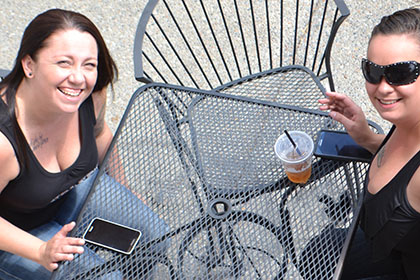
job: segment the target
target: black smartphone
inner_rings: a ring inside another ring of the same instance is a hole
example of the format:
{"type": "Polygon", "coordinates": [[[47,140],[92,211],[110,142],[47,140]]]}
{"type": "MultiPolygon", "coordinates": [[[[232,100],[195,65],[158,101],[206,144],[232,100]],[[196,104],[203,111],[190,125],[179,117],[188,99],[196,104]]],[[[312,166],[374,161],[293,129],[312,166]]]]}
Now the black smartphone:
{"type": "Polygon", "coordinates": [[[314,155],[325,158],[342,160],[355,161],[370,162],[373,155],[367,150],[361,146],[356,143],[346,131],[321,130],[319,134],[317,139],[315,148],[314,155]]]}
{"type": "Polygon", "coordinates": [[[122,253],[126,254],[130,254],[133,250],[137,244],[141,236],[141,232],[138,230],[100,218],[94,218],[90,223],[88,227],[83,236],[83,239],[87,242],[109,249],[122,253]]]}

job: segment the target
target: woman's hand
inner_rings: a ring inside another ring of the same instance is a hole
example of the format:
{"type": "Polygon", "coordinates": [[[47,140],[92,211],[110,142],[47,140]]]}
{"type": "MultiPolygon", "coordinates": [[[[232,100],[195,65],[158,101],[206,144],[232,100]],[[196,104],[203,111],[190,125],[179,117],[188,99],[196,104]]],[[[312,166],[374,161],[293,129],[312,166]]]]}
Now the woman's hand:
{"type": "Polygon", "coordinates": [[[320,99],[319,101],[322,105],[320,107],[321,110],[330,110],[329,116],[339,122],[343,124],[350,135],[357,134],[361,127],[364,128],[368,127],[366,119],[364,114],[361,108],[357,105],[346,95],[333,92],[327,92],[326,94],[329,98],[320,99]]]}
{"type": "Polygon", "coordinates": [[[329,97],[318,100],[323,105],[319,106],[321,110],[330,110],[329,116],[333,119],[343,124],[350,136],[360,145],[364,147],[373,153],[376,151],[380,144],[383,137],[376,134],[370,129],[364,113],[361,108],[346,95],[334,92],[328,92],[325,94],[329,97]]]}
{"type": "Polygon", "coordinates": [[[84,245],[84,240],[79,238],[66,237],[67,235],[74,227],[76,223],[72,222],[71,223],[64,225],[59,232],[52,237],[49,241],[43,243],[39,249],[40,257],[40,264],[44,266],[48,270],[52,271],[58,268],[58,263],[61,261],[72,261],[74,258],[74,254],[82,254],[84,250],[82,246],[84,245]]]}

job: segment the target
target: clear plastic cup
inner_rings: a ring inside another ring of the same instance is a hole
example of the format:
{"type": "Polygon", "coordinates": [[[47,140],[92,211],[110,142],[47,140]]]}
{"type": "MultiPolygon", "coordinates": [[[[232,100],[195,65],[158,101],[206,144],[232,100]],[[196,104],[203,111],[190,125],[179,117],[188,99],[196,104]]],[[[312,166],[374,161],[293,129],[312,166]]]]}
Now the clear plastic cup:
{"type": "Polygon", "coordinates": [[[295,183],[306,183],[311,175],[312,156],[313,154],[314,144],[312,139],[309,135],[304,132],[300,131],[289,131],[289,134],[296,144],[297,150],[284,132],[277,140],[274,147],[275,152],[282,162],[285,172],[288,176],[289,180],[295,183]]]}

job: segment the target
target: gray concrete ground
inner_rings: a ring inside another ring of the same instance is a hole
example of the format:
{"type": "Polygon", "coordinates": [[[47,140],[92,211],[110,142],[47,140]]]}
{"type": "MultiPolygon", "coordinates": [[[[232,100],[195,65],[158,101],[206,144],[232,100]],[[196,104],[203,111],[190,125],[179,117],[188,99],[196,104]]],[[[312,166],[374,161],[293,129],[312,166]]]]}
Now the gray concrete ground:
{"type": "MultiPolygon", "coordinates": [[[[56,7],[78,11],[88,16],[100,29],[119,68],[119,80],[115,86],[115,99],[109,98],[107,119],[111,129],[115,130],[120,120],[131,94],[142,84],[134,80],[134,74],[132,57],[134,36],[138,20],[147,0],[70,0],[42,0],[36,1],[0,0],[1,13],[0,20],[0,68],[12,68],[21,37],[25,27],[33,17],[47,9],[56,7]]],[[[388,128],[389,124],[382,121],[370,104],[364,89],[364,81],[360,69],[360,60],[365,54],[370,31],[382,16],[389,14],[399,9],[410,7],[419,4],[419,0],[383,0],[379,1],[353,0],[345,0],[352,13],[339,30],[333,50],[333,72],[337,91],[345,93],[352,97],[364,110],[369,118],[378,123],[384,128],[388,128]]]]}

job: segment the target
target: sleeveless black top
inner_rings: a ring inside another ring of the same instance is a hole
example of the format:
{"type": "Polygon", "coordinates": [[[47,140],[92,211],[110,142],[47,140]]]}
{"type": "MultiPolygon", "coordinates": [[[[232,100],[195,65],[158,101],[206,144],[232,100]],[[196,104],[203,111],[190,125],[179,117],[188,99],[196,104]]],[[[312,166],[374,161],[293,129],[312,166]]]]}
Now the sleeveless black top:
{"type": "MultiPolygon", "coordinates": [[[[71,189],[87,174],[97,166],[98,162],[98,155],[94,133],[94,126],[96,122],[92,97],[90,95],[79,108],[79,117],[81,136],[81,148],[79,156],[71,166],[61,172],[55,173],[50,173],[42,167],[33,153],[27,142],[24,143],[28,157],[28,161],[26,167],[21,167],[20,173],[14,180],[10,181],[0,194],[0,216],[4,218],[13,224],[25,230],[30,230],[53,219],[67,192],[71,189]]],[[[0,97],[0,131],[8,138],[14,149],[17,156],[17,149],[16,139],[11,120],[7,113],[7,106],[0,97]]],[[[24,159],[18,158],[19,163],[24,159]]]]}
{"type": "MultiPolygon", "coordinates": [[[[413,175],[420,166],[420,152],[419,150],[395,176],[390,182],[374,195],[368,192],[367,188],[369,181],[368,175],[366,178],[364,202],[361,213],[361,226],[372,245],[372,257],[374,261],[386,258],[391,254],[396,255],[401,258],[404,267],[404,271],[408,279],[418,279],[420,276],[420,214],[416,210],[412,208],[408,201],[406,192],[407,186],[413,175]]],[[[386,143],[395,129],[393,126],[380,148],[386,143]]]]}

